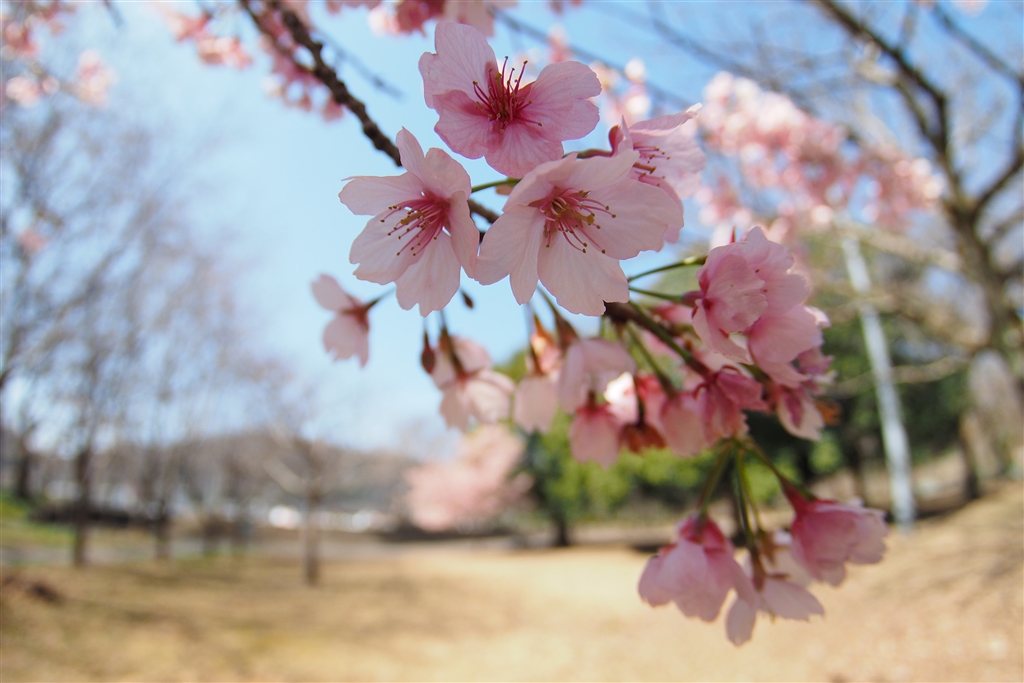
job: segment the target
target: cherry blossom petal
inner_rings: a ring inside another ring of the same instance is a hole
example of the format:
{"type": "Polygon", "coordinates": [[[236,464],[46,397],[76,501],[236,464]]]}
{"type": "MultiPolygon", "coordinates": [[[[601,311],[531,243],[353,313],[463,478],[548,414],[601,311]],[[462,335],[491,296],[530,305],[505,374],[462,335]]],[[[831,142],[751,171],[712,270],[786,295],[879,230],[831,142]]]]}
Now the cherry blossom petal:
{"type": "Polygon", "coordinates": [[[325,350],[333,355],[335,360],[357,357],[360,361],[360,365],[365,367],[368,361],[369,348],[367,330],[351,315],[338,315],[325,327],[322,340],[325,350]]]}
{"type": "Polygon", "coordinates": [[[417,260],[411,263],[402,275],[395,280],[397,301],[402,308],[407,310],[418,304],[421,316],[426,317],[430,312],[443,309],[458,290],[460,281],[460,264],[454,253],[449,235],[443,232],[438,234],[430,248],[424,250],[417,260]]]}
{"type": "Polygon", "coordinates": [[[420,196],[423,190],[423,183],[409,172],[401,175],[389,177],[359,176],[351,178],[339,193],[339,200],[348,207],[351,212],[357,215],[375,215],[387,211],[392,205],[400,205],[409,200],[420,196]]]}
{"type": "Polygon", "coordinates": [[[602,315],[605,310],[604,302],[625,302],[629,300],[628,282],[617,260],[599,253],[595,250],[589,250],[585,253],[576,249],[565,240],[553,239],[550,245],[541,249],[537,269],[540,280],[563,308],[573,313],[596,316],[602,315]]]}
{"type": "Polygon", "coordinates": [[[337,312],[356,308],[360,304],[342,289],[336,279],[326,274],[321,274],[319,278],[313,282],[311,286],[314,297],[320,306],[330,311],[337,312]]]}
{"type": "Polygon", "coordinates": [[[492,284],[509,275],[513,293],[520,304],[525,304],[532,298],[538,283],[537,265],[543,234],[543,216],[532,207],[515,205],[505,211],[486,233],[482,243],[474,274],[475,279],[485,285],[492,284]]]}
{"type": "Polygon", "coordinates": [[[582,138],[594,130],[600,119],[599,108],[587,98],[600,96],[602,88],[597,75],[586,65],[573,61],[547,64],[530,87],[530,117],[542,123],[544,137],[558,141],[582,138]]]}
{"type": "Polygon", "coordinates": [[[532,375],[523,378],[515,389],[513,419],[516,424],[528,432],[533,431],[547,432],[558,409],[557,395],[553,379],[547,375],[532,375]]]}
{"type": "Polygon", "coordinates": [[[454,90],[472,93],[472,82],[484,83],[487,78],[487,65],[495,63],[495,54],[482,33],[474,28],[452,22],[438,22],[435,31],[435,53],[424,53],[420,59],[419,68],[424,81],[424,96],[428,108],[435,108],[434,98],[438,95],[454,90]]]}

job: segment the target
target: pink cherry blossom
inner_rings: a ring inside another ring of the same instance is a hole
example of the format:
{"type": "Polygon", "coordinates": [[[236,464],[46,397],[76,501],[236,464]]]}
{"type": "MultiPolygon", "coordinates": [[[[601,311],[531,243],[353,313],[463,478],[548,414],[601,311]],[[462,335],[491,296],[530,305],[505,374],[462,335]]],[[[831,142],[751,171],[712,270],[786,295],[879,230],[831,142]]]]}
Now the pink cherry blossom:
{"type": "Polygon", "coordinates": [[[776,382],[790,387],[797,386],[806,379],[791,363],[802,353],[821,346],[823,341],[818,319],[809,308],[804,306],[795,306],[782,313],[762,315],[747,331],[748,348],[755,363],[776,382]]]}
{"type": "Polygon", "coordinates": [[[368,363],[368,306],[346,293],[334,278],[323,273],[312,285],[312,292],[319,305],[324,308],[335,313],[336,317],[328,324],[323,333],[323,344],[326,351],[331,354],[335,360],[357,357],[363,367],[368,363]]]}
{"type": "Polygon", "coordinates": [[[670,396],[666,397],[660,408],[659,421],[668,446],[678,456],[686,457],[698,455],[704,448],[710,445],[705,433],[700,403],[691,392],[677,392],[670,396]]]}
{"type": "Polygon", "coordinates": [[[489,520],[522,497],[530,487],[531,481],[528,475],[511,476],[523,455],[524,442],[503,427],[496,425],[484,425],[461,439],[456,459],[445,462],[431,462],[407,472],[406,478],[411,487],[406,499],[414,523],[421,528],[432,531],[438,531],[480,523],[489,520]]]}
{"type": "Polygon", "coordinates": [[[769,390],[769,401],[775,408],[776,414],[781,424],[787,431],[795,436],[814,441],[821,439],[821,431],[825,426],[825,420],[805,386],[789,387],[772,383],[769,390]]]}
{"type": "Polygon", "coordinates": [[[567,349],[558,380],[558,399],[562,409],[568,413],[572,413],[587,402],[589,395],[599,395],[604,393],[609,382],[624,373],[632,373],[635,369],[635,363],[627,351],[617,343],[599,338],[578,339],[567,349]]]}
{"type": "Polygon", "coordinates": [[[557,385],[561,364],[561,356],[552,338],[540,328],[530,337],[530,352],[527,357],[529,374],[520,380],[516,388],[514,398],[513,421],[527,432],[533,431],[548,432],[558,408],[557,385]]]}
{"type": "Polygon", "coordinates": [[[403,128],[396,138],[406,173],[396,177],[377,177],[363,176],[352,178],[339,194],[339,198],[354,214],[374,215],[353,243],[349,261],[360,266],[355,271],[356,277],[380,284],[395,282],[397,302],[407,310],[418,304],[422,316],[443,308],[458,291],[461,267],[471,273],[476,259],[479,234],[469,212],[470,179],[465,170],[442,150],[432,149],[424,156],[422,149],[411,133],[403,128]]]}
{"type": "Polygon", "coordinates": [[[760,228],[753,228],[742,241],[712,249],[697,276],[700,286],[693,318],[694,328],[702,341],[715,351],[741,362],[751,362],[749,351],[729,336],[734,333],[745,332],[764,314],[777,315],[786,313],[794,306],[802,302],[809,292],[806,279],[801,275],[790,272],[794,259],[786,248],[767,240],[760,228]]]}
{"type": "Polygon", "coordinates": [[[440,410],[448,426],[465,431],[469,429],[471,418],[483,424],[492,424],[509,417],[511,406],[511,397],[516,385],[509,377],[490,369],[490,357],[482,346],[466,338],[450,337],[450,344],[444,336],[434,354],[435,359],[431,377],[443,394],[440,410]]]}
{"type": "Polygon", "coordinates": [[[762,385],[732,366],[727,366],[709,376],[696,390],[696,401],[702,415],[705,439],[708,444],[713,444],[721,438],[728,438],[748,431],[743,410],[766,410],[768,406],[762,399],[763,389],[762,385]]]}
{"type": "Polygon", "coordinates": [[[572,457],[580,462],[594,461],[606,468],[614,464],[618,457],[620,449],[620,438],[623,422],[608,403],[598,404],[592,399],[576,410],[568,435],[572,457]]]}
{"type": "MultiPolygon", "coordinates": [[[[626,150],[636,150],[639,154],[639,160],[634,164],[631,175],[639,181],[662,189],[682,208],[681,200],[691,196],[700,187],[701,173],[706,164],[706,157],[696,142],[695,107],[683,113],[659,117],[627,126],[625,121],[610,132],[611,145],[616,154],[626,150]]],[[[673,228],[666,235],[666,241],[673,243],[677,241],[680,230],[673,228]]]]}
{"type": "Polygon", "coordinates": [[[484,236],[475,276],[482,284],[492,284],[509,275],[514,296],[520,304],[530,301],[540,280],[562,307],[576,314],[603,315],[605,301],[622,302],[629,300],[628,283],[618,263],[643,251],[661,249],[666,232],[682,224],[680,208],[661,190],[635,181],[629,174],[639,154],[634,151],[611,157],[577,159],[575,154],[539,166],[516,185],[505,204],[504,212],[484,236]]]}
{"type": "Polygon", "coordinates": [[[881,561],[886,548],[883,539],[889,532],[881,511],[854,505],[846,505],[830,500],[808,500],[791,486],[784,486],[784,491],[797,513],[791,528],[793,557],[815,579],[837,586],[846,578],[845,563],[872,564],[881,561]]]}
{"type": "Polygon", "coordinates": [[[812,615],[824,615],[822,604],[806,589],[811,577],[793,560],[789,547],[789,536],[783,532],[776,532],[769,548],[759,556],[764,571],[753,570],[749,558],[745,568],[752,577],[758,600],[753,603],[738,597],[733,603],[727,615],[726,624],[727,635],[730,641],[740,646],[751,638],[758,611],[773,618],[808,621],[812,615]]]}
{"type": "Polygon", "coordinates": [[[82,101],[95,106],[103,106],[106,102],[107,92],[109,88],[117,79],[115,72],[104,64],[98,52],[94,50],[86,50],[80,55],[76,72],[76,94],[82,101]]]}
{"type": "Polygon", "coordinates": [[[600,84],[591,70],[579,62],[563,62],[546,66],[535,81],[523,85],[521,69],[518,75],[504,63],[500,70],[484,35],[474,27],[443,21],[436,26],[435,53],[425,53],[419,63],[427,106],[437,111],[440,117],[434,129],[451,149],[469,158],[485,157],[488,164],[500,172],[520,178],[540,164],[560,158],[563,154],[562,141],[586,136],[596,126],[599,116],[597,107],[587,99],[600,94],[600,84]]]}
{"type": "Polygon", "coordinates": [[[678,541],[660,549],[657,555],[649,560],[640,578],[638,590],[642,599],[653,607],[673,602],[687,617],[696,617],[709,622],[716,619],[729,592],[734,588],[740,598],[756,605],[757,599],[753,585],[734,558],[734,547],[712,520],[693,514],[678,526],[678,541]]]}

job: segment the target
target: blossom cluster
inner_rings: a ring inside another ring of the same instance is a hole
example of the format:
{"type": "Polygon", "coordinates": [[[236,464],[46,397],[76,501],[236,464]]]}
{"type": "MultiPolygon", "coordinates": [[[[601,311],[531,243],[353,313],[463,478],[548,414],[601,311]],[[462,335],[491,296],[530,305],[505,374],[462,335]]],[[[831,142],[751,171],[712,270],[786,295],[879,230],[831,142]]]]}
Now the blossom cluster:
{"type": "Polygon", "coordinates": [[[735,559],[733,545],[714,522],[702,513],[692,515],[678,525],[676,542],[662,548],[648,562],[641,576],[638,589],[642,599],[653,607],[673,602],[683,614],[710,622],[717,618],[729,593],[735,591],[736,596],[726,616],[727,637],[738,646],[751,638],[758,612],[776,618],[808,621],[812,615],[824,615],[824,609],[807,587],[815,581],[838,586],[846,577],[846,564],[871,564],[881,561],[885,548],[883,538],[889,533],[881,512],[856,505],[845,505],[833,501],[808,498],[791,486],[783,486],[796,513],[789,532],[759,533],[749,546],[746,566],[741,567],[735,559]]]}
{"type": "Polygon", "coordinates": [[[63,31],[62,15],[74,11],[74,5],[61,2],[25,2],[12,5],[13,12],[0,10],[0,51],[4,60],[9,62],[2,79],[0,106],[9,100],[23,107],[32,107],[42,99],[62,91],[89,105],[100,107],[106,103],[107,91],[117,80],[116,73],[103,61],[97,50],[87,49],[80,53],[74,74],[61,76],[45,66],[40,59],[42,51],[41,30],[53,36],[63,31]]]}
{"type": "Polygon", "coordinates": [[[412,469],[405,475],[411,489],[406,498],[413,523],[424,530],[433,531],[466,528],[494,517],[523,496],[533,483],[526,473],[513,474],[518,466],[524,450],[524,441],[500,425],[486,425],[463,437],[454,460],[428,463],[412,469]]]}
{"type": "MultiPolygon", "coordinates": [[[[700,257],[682,261],[667,268],[697,266],[697,290],[672,294],[638,289],[633,281],[664,269],[626,276],[620,262],[678,241],[683,224],[683,199],[697,191],[706,158],[696,142],[700,108],[644,121],[620,120],[609,133],[609,148],[566,152],[562,144],[588,135],[599,122],[600,79],[587,65],[567,60],[549,64],[530,82],[520,66],[497,58],[482,32],[470,25],[441,21],[435,30],[435,50],[420,57],[425,105],[437,113],[435,131],[454,154],[484,161],[506,178],[475,188],[462,164],[445,149],[423,149],[412,133],[403,128],[395,138],[405,174],[387,177],[359,176],[348,179],[338,198],[354,214],[370,217],[349,251],[356,278],[393,286],[398,305],[426,316],[444,309],[458,292],[463,274],[486,286],[507,279],[516,302],[531,307],[535,298],[546,302],[555,324],[550,330],[533,311],[526,354],[527,372],[518,382],[495,370],[485,349],[471,339],[451,333],[443,317],[435,340],[425,331],[421,363],[442,395],[440,411],[449,426],[463,430],[509,421],[526,433],[549,431],[559,409],[571,417],[568,438],[573,458],[610,466],[624,449],[668,448],[682,458],[710,450],[719,454],[701,499],[706,503],[723,473],[732,472],[744,512],[754,504],[746,489],[743,460],[755,454],[773,467],[748,436],[747,412],[774,412],[786,430],[801,438],[817,439],[826,422],[818,399],[832,376],[821,348],[826,315],[806,304],[811,289],[787,248],[770,240],[759,226],[700,257]],[[492,187],[504,188],[505,207],[483,231],[474,219],[473,193],[492,187]],[[612,324],[605,335],[582,337],[565,318],[564,312],[603,317],[612,324]],[[662,300],[657,306],[631,297],[637,293],[662,300]]],[[[748,639],[758,610],[793,619],[821,613],[820,605],[789,568],[789,555],[810,580],[841,581],[845,562],[877,562],[885,529],[877,513],[818,499],[777,473],[796,511],[791,543],[745,523],[750,568],[743,570],[734,558],[734,546],[706,516],[706,508],[680,525],[679,540],[652,559],[641,580],[641,596],[653,606],[673,601],[688,615],[714,620],[731,589],[739,596],[728,617],[730,638],[738,643],[748,639]]],[[[324,347],[338,358],[366,358],[369,305],[345,295],[336,282],[324,275],[313,286],[318,302],[336,315],[324,334],[324,347]]],[[[455,513],[431,502],[425,525],[450,525],[455,513]]],[[[780,126],[766,137],[778,149],[804,145],[780,126]]],[[[421,491],[436,491],[440,465],[413,485],[421,491]]],[[[486,491],[494,490],[493,470],[478,479],[486,491]]],[[[468,501],[481,492],[468,483],[462,487],[468,501]]]]}
{"type": "MultiPolygon", "coordinates": [[[[755,82],[723,72],[715,76],[706,88],[700,124],[706,146],[737,161],[742,179],[752,187],[782,192],[783,198],[778,207],[779,219],[771,231],[784,241],[797,225],[816,229],[829,224],[835,211],[850,204],[855,195],[864,193],[864,220],[892,229],[905,226],[910,212],[933,208],[943,188],[927,160],[910,158],[892,145],[863,141],[854,149],[847,145],[848,133],[843,127],[821,121],[800,109],[787,96],[762,90],[755,82]]],[[[751,225],[752,213],[738,202],[734,191],[722,177],[718,186],[710,187],[700,194],[706,206],[701,219],[727,233],[736,225],[751,225]]]]}

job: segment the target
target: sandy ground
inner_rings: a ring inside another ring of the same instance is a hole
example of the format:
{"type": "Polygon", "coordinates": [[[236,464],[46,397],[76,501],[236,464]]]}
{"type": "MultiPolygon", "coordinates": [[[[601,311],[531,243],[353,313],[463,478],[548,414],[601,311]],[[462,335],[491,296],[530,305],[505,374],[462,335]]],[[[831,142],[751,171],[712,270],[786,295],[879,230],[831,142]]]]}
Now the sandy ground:
{"type": "Polygon", "coordinates": [[[421,550],[394,558],[328,562],[320,588],[301,587],[297,562],[283,559],[185,560],[163,567],[149,562],[96,567],[80,571],[56,567],[35,567],[4,571],[6,585],[0,595],[0,676],[1,681],[112,680],[826,680],[1021,681],[1024,677],[1024,489],[1016,482],[952,515],[923,522],[910,537],[893,535],[887,557],[881,565],[853,568],[841,589],[818,588],[827,618],[810,623],[760,621],[752,642],[737,650],[724,639],[724,625],[689,620],[670,607],[653,610],[640,603],[634,587],[646,557],[623,546],[584,547],[565,550],[421,550]],[[53,604],[30,593],[40,582],[64,596],[53,604]]]}

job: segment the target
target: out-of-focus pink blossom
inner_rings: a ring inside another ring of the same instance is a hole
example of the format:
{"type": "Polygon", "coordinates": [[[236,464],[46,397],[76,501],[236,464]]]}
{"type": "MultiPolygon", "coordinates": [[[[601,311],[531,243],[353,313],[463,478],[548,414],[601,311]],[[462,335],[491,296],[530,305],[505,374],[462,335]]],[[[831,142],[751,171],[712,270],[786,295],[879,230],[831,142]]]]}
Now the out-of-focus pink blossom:
{"type": "Polygon", "coordinates": [[[805,588],[811,579],[793,559],[789,549],[789,536],[783,532],[777,532],[768,550],[759,557],[764,571],[753,570],[748,558],[746,569],[751,575],[758,599],[755,604],[738,598],[733,602],[726,619],[727,636],[736,646],[750,640],[758,611],[774,618],[808,621],[812,615],[824,615],[822,604],[805,588]]]}
{"type": "Polygon", "coordinates": [[[572,413],[587,402],[589,395],[603,395],[609,382],[625,373],[632,373],[635,369],[635,363],[626,350],[616,343],[605,339],[593,338],[576,340],[567,350],[558,381],[558,400],[563,410],[568,413],[572,413]]]}
{"type": "Polygon", "coordinates": [[[698,455],[709,444],[705,433],[701,405],[692,393],[681,391],[667,397],[661,406],[659,415],[661,428],[668,445],[677,456],[686,457],[698,455]]]}
{"type": "Polygon", "coordinates": [[[49,243],[48,239],[32,228],[28,228],[17,234],[17,241],[20,248],[27,254],[31,255],[42,251],[49,243]]]}
{"type": "Polygon", "coordinates": [[[520,380],[516,388],[514,398],[513,419],[516,424],[528,432],[533,431],[547,432],[558,409],[557,384],[561,363],[561,356],[552,338],[538,326],[538,331],[531,335],[530,344],[530,352],[527,357],[528,375],[520,380]]]}
{"type": "Polygon", "coordinates": [[[343,7],[357,8],[358,7],[365,7],[369,9],[373,9],[381,4],[381,0],[326,0],[326,8],[329,13],[334,14],[340,12],[343,7]]]}
{"type": "Polygon", "coordinates": [[[469,339],[457,337],[442,337],[441,343],[434,353],[434,364],[431,374],[434,383],[442,392],[441,413],[449,427],[468,431],[471,419],[483,424],[492,424],[508,417],[511,409],[511,397],[515,389],[515,384],[510,378],[491,369],[490,357],[483,347],[469,339]]]}
{"type": "Polygon", "coordinates": [[[763,388],[759,382],[745,375],[739,369],[729,366],[725,367],[706,378],[696,391],[696,401],[703,419],[705,440],[710,445],[722,438],[728,438],[748,431],[743,410],[765,411],[769,406],[762,400],[763,388]]]}
{"type": "Polygon", "coordinates": [[[107,92],[110,86],[117,81],[115,72],[104,64],[99,54],[94,50],[86,50],[80,55],[76,75],[76,86],[75,91],[80,100],[95,106],[103,106],[106,102],[107,92]]]}
{"type": "Polygon", "coordinates": [[[883,539],[889,532],[882,512],[857,505],[846,505],[830,500],[808,500],[791,486],[784,486],[784,490],[796,513],[791,529],[792,539],[791,551],[795,560],[804,567],[812,578],[837,586],[845,579],[847,562],[854,564],[872,564],[881,561],[886,548],[883,539]]]}
{"type": "Polygon", "coordinates": [[[487,521],[520,499],[530,487],[531,481],[528,475],[511,476],[522,456],[524,445],[521,439],[510,433],[508,429],[497,425],[484,425],[463,437],[455,461],[429,463],[411,470],[405,476],[411,487],[406,499],[414,523],[421,528],[431,531],[460,528],[487,521]]]}
{"type": "Polygon", "coordinates": [[[588,67],[577,62],[563,62],[546,66],[535,81],[523,85],[522,74],[508,69],[507,62],[499,69],[492,50],[481,32],[473,27],[449,22],[440,22],[435,33],[435,53],[424,53],[419,63],[427,106],[438,111],[439,117],[435,130],[451,149],[469,158],[485,157],[487,163],[502,173],[520,178],[542,163],[559,159],[563,154],[562,141],[583,137],[596,127],[599,115],[597,107],[588,99],[600,94],[600,83],[588,67]]]}
{"type": "Polygon", "coordinates": [[[375,177],[363,176],[352,178],[339,194],[339,199],[356,215],[374,215],[352,245],[349,261],[360,266],[355,271],[356,277],[381,284],[396,282],[396,299],[405,310],[419,304],[420,313],[424,316],[447,305],[458,289],[462,267],[471,275],[476,259],[479,234],[471,218],[467,201],[471,190],[469,176],[459,163],[439,149],[430,149],[425,156],[419,144],[410,132],[402,128],[397,137],[402,162],[408,173],[395,177],[375,177]]]}
{"type": "Polygon", "coordinates": [[[492,284],[508,275],[517,302],[526,303],[534,294],[539,279],[562,307],[574,313],[602,315],[605,301],[622,302],[629,300],[628,284],[618,261],[636,256],[640,251],[661,249],[666,232],[682,224],[682,210],[661,190],[637,182],[629,174],[639,154],[633,150],[614,157],[577,158],[574,153],[560,160],[540,165],[515,186],[505,205],[504,212],[485,234],[475,277],[483,284],[492,284]]]}
{"type": "Polygon", "coordinates": [[[687,617],[696,617],[709,622],[717,617],[729,592],[734,588],[740,598],[755,605],[758,601],[752,583],[734,558],[734,547],[712,520],[694,514],[678,526],[678,541],[660,549],[657,555],[649,560],[641,576],[638,589],[641,598],[653,607],[673,602],[687,617]]]}
{"type": "Polygon", "coordinates": [[[617,460],[620,449],[620,435],[623,423],[608,403],[598,404],[592,398],[576,410],[568,434],[571,456],[579,462],[594,461],[606,468],[612,465],[617,460]]]}
{"type": "Polygon", "coordinates": [[[252,59],[243,47],[239,38],[224,36],[207,36],[196,39],[197,52],[201,60],[208,65],[221,65],[241,69],[251,65],[252,59]]]}
{"type": "Polygon", "coordinates": [[[207,35],[206,28],[211,18],[208,14],[204,13],[194,17],[173,11],[167,3],[153,3],[156,9],[163,16],[176,40],[180,42],[187,40],[194,40],[207,35]]]}
{"type": "Polygon", "coordinates": [[[24,107],[31,107],[37,104],[43,94],[42,86],[37,79],[20,76],[14,76],[7,81],[4,87],[4,93],[6,97],[24,107]]]}
{"type": "Polygon", "coordinates": [[[357,357],[363,367],[368,363],[368,333],[369,329],[368,316],[368,306],[346,293],[334,278],[322,273],[318,280],[312,282],[312,293],[320,306],[336,314],[335,318],[328,324],[323,333],[323,344],[326,351],[331,354],[335,360],[357,357]]]}

